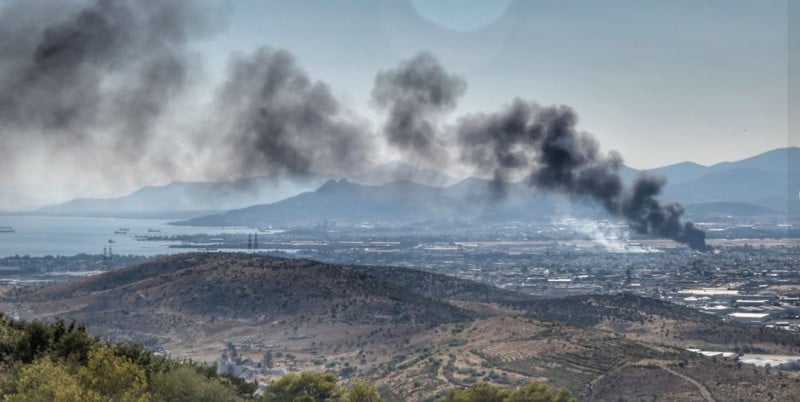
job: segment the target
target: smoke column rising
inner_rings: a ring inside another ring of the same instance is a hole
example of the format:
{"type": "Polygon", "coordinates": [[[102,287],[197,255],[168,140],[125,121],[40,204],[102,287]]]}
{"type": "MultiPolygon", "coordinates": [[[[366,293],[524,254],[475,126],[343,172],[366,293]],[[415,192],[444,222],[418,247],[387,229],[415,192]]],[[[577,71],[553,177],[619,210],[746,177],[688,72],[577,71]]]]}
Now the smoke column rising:
{"type": "MultiPolygon", "coordinates": [[[[225,173],[219,176],[236,178],[266,173],[302,175],[309,173],[345,174],[357,172],[372,163],[377,136],[361,118],[343,107],[324,82],[311,80],[288,51],[264,48],[232,57],[227,78],[219,87],[197,132],[175,134],[163,128],[170,111],[193,83],[188,79],[200,60],[189,44],[211,30],[208,10],[185,2],[92,0],[81,4],[31,1],[6,3],[0,18],[0,162],[7,176],[1,183],[16,180],[15,163],[36,157],[45,164],[40,175],[51,169],[49,156],[19,154],[20,147],[64,154],[79,162],[82,178],[90,174],[120,178],[105,171],[112,170],[130,178],[143,173],[175,177],[171,169],[187,160],[225,173]],[[135,171],[138,162],[146,160],[146,165],[135,171]],[[178,155],[189,155],[178,163],[178,155]]],[[[498,112],[472,114],[459,118],[454,126],[444,126],[443,117],[454,109],[468,86],[464,78],[446,71],[432,54],[423,52],[393,68],[379,72],[374,80],[373,104],[388,115],[382,131],[385,142],[412,157],[440,166],[452,165],[451,152],[454,148],[459,162],[494,178],[494,192],[501,197],[504,183],[516,174],[525,172],[532,187],[595,201],[611,214],[623,218],[635,231],[672,239],[705,251],[704,233],[689,222],[682,222],[683,208],[678,204],[663,204],[656,200],[666,182],[660,178],[642,175],[628,186],[617,172],[623,161],[617,153],[602,154],[595,138],[576,129],[577,115],[567,106],[544,107],[518,98],[498,112]]]]}
{"type": "Polygon", "coordinates": [[[397,68],[380,72],[376,77],[372,94],[373,101],[379,108],[388,110],[388,119],[383,129],[388,143],[415,156],[430,160],[444,156],[444,145],[440,137],[437,122],[441,115],[454,109],[458,99],[466,90],[466,80],[456,75],[448,74],[431,53],[421,52],[411,59],[403,62],[397,68]]]}
{"type": "Polygon", "coordinates": [[[640,174],[630,186],[626,184],[618,172],[623,160],[617,152],[601,153],[599,143],[592,135],[577,130],[578,115],[568,106],[542,106],[517,98],[499,112],[471,114],[458,119],[452,136],[432,129],[425,119],[430,113],[444,111],[454,107],[457,96],[464,92],[465,84],[463,80],[448,74],[431,55],[424,53],[401,64],[398,69],[378,74],[375,93],[380,93],[382,104],[401,105],[400,112],[391,114],[387,128],[390,143],[414,149],[422,156],[431,155],[430,143],[445,143],[458,149],[459,160],[481,173],[495,178],[493,188],[502,196],[503,184],[515,173],[527,173],[527,183],[536,188],[594,201],[611,214],[624,219],[632,229],[639,233],[668,238],[687,245],[696,250],[706,251],[705,233],[690,222],[682,222],[683,209],[680,204],[672,203],[663,204],[656,200],[666,183],[664,178],[640,174]],[[428,80],[408,79],[403,77],[415,77],[418,72],[431,72],[432,78],[428,80]],[[418,124],[394,124],[394,119],[406,122],[423,122],[418,124]],[[408,94],[437,94],[441,96],[409,96],[408,94]],[[425,127],[421,135],[415,130],[417,126],[425,127]],[[444,102],[433,102],[429,99],[447,100],[444,102]],[[388,86],[392,91],[381,89],[388,86]]]}
{"type": "Polygon", "coordinates": [[[221,147],[228,147],[229,154],[226,160],[233,163],[232,170],[240,176],[266,171],[299,175],[315,172],[351,173],[367,167],[372,155],[372,138],[364,123],[343,109],[326,84],[319,81],[311,81],[306,72],[299,68],[291,54],[284,50],[274,50],[263,47],[250,54],[234,56],[229,67],[229,77],[218,92],[213,115],[219,119],[219,124],[213,128],[223,134],[221,147]]]}
{"type": "Polygon", "coordinates": [[[530,172],[526,182],[537,188],[592,200],[613,215],[623,218],[636,232],[672,239],[701,251],[707,250],[704,233],[691,222],[682,223],[683,207],[674,203],[662,204],[656,199],[667,182],[662,177],[640,174],[629,187],[618,173],[623,161],[618,153],[601,154],[598,141],[590,134],[576,130],[577,114],[567,106],[544,107],[517,99],[505,110],[494,114],[466,116],[459,121],[457,129],[462,161],[493,171],[495,177],[507,177],[510,171],[526,170],[530,172]]]}
{"type": "Polygon", "coordinates": [[[174,159],[184,150],[174,145],[184,143],[185,133],[169,129],[168,123],[184,117],[173,112],[186,95],[200,66],[200,55],[191,48],[194,41],[212,33],[216,27],[204,8],[190,2],[88,0],[62,2],[27,0],[4,2],[0,7],[0,169],[5,173],[0,179],[0,186],[19,189],[26,196],[0,195],[0,206],[35,204],[60,196],[100,195],[102,191],[119,191],[172,178],[181,164],[174,159]]]}
{"type": "Polygon", "coordinates": [[[144,1],[131,2],[98,0],[78,9],[52,10],[36,1],[13,4],[2,15],[0,41],[0,137],[6,145],[10,137],[17,135],[58,136],[65,143],[88,141],[95,130],[102,129],[104,136],[113,136],[120,150],[136,151],[146,144],[151,133],[150,126],[183,88],[193,55],[187,48],[188,38],[203,30],[204,21],[194,9],[178,2],[144,1]]]}

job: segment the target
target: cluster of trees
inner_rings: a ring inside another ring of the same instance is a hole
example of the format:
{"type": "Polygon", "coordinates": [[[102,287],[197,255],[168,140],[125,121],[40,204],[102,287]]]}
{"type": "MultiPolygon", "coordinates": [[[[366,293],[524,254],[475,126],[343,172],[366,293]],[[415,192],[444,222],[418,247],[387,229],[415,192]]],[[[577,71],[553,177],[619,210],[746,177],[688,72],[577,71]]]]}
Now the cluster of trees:
{"type": "Polygon", "coordinates": [[[339,386],[339,379],[334,373],[324,373],[304,372],[300,374],[288,374],[270,383],[263,396],[264,401],[275,402],[305,402],[328,401],[353,402],[380,402],[384,401],[375,386],[367,380],[362,378],[357,378],[351,381],[348,387],[339,386]]]}
{"type": "MultiPolygon", "coordinates": [[[[42,401],[66,402],[81,401],[150,402],[161,401],[192,402],[245,401],[250,400],[268,402],[306,402],[325,401],[348,402],[384,402],[376,387],[366,379],[358,378],[351,380],[347,386],[341,385],[338,377],[332,373],[313,373],[289,374],[271,382],[261,395],[255,395],[256,386],[233,377],[217,375],[214,368],[157,356],[139,345],[102,343],[95,337],[88,335],[84,327],[59,321],[52,323],[8,321],[0,314],[0,373],[5,371],[0,389],[0,399],[13,402],[42,401]]],[[[454,390],[445,398],[444,402],[565,402],[573,400],[567,391],[556,391],[542,384],[532,384],[517,389],[500,388],[484,383],[480,383],[466,390],[454,390]]]]}
{"type": "Polygon", "coordinates": [[[572,402],[576,401],[566,389],[556,390],[540,383],[533,383],[517,388],[504,388],[496,387],[485,382],[481,382],[465,390],[454,390],[441,402],[572,402]]]}
{"type": "Polygon", "coordinates": [[[156,355],[140,346],[133,344],[107,344],[88,334],[84,327],[59,321],[52,323],[10,321],[0,316],[0,359],[5,372],[0,390],[2,399],[10,401],[99,401],[140,402],[153,401],[233,401],[251,396],[257,387],[230,376],[217,376],[214,369],[189,362],[181,362],[156,355]]]}

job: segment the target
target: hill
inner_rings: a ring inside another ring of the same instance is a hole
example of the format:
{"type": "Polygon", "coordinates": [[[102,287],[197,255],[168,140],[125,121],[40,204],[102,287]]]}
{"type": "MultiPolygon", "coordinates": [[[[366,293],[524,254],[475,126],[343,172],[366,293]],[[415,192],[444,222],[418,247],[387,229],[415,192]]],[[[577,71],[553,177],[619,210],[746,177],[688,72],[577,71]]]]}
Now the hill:
{"type": "Polygon", "coordinates": [[[671,185],[675,185],[696,179],[703,176],[708,173],[709,167],[692,162],[687,161],[657,168],[644,170],[644,172],[666,177],[671,185]]]}
{"type": "Polygon", "coordinates": [[[318,223],[327,219],[339,222],[357,223],[366,220],[374,222],[418,220],[430,216],[435,213],[438,206],[442,206],[444,201],[441,189],[406,181],[400,181],[378,186],[359,185],[343,179],[338,181],[330,180],[314,192],[307,192],[273,204],[257,205],[216,215],[201,217],[178,223],[184,225],[209,226],[234,225],[290,225],[318,223]]]}
{"type": "Polygon", "coordinates": [[[775,329],[741,325],[722,321],[716,317],[702,313],[696,310],[657,299],[630,294],[617,294],[613,295],[592,295],[572,296],[556,299],[540,299],[510,304],[514,309],[526,311],[529,317],[606,330],[654,344],[667,345],[679,348],[695,348],[739,353],[750,350],[760,350],[767,353],[793,355],[800,354],[800,339],[793,333],[775,329]]]}
{"type": "MultiPolygon", "coordinates": [[[[484,179],[470,178],[459,181],[441,171],[417,168],[402,162],[391,162],[360,173],[352,174],[349,180],[332,181],[326,176],[313,174],[300,177],[268,176],[247,178],[229,182],[174,182],[163,186],[145,187],[127,196],[107,199],[79,199],[31,212],[35,214],[65,216],[166,217],[177,219],[198,218],[181,222],[187,225],[254,225],[258,224],[301,225],[329,219],[357,222],[363,220],[381,222],[412,221],[458,217],[492,222],[526,219],[541,219],[557,215],[567,204],[574,214],[587,217],[604,216],[599,209],[571,202],[560,197],[537,193],[521,183],[505,183],[499,193],[496,184],[484,179]],[[224,213],[210,213],[214,211],[229,211],[224,213]]],[[[730,210],[732,216],[748,216],[752,212],[762,216],[765,209],[785,214],[788,208],[800,208],[800,200],[789,196],[788,189],[800,187],[800,148],[782,148],[760,154],[746,159],[707,166],[687,162],[641,171],[666,177],[669,183],[661,199],[689,204],[708,204],[696,210],[698,216],[719,203],[747,203],[761,209],[735,208],[730,210]]],[[[625,180],[631,181],[640,171],[623,165],[619,171],[625,180]]],[[[721,214],[712,210],[712,217],[721,214]]]]}
{"type": "Polygon", "coordinates": [[[467,312],[451,305],[416,295],[370,276],[343,267],[309,261],[286,260],[238,254],[189,254],[158,259],[139,265],[55,286],[42,288],[14,298],[15,305],[24,309],[23,318],[48,318],[57,316],[84,322],[113,339],[132,339],[140,342],[187,346],[205,339],[224,339],[229,329],[250,325],[266,325],[291,330],[297,337],[312,327],[314,332],[340,325],[372,326],[391,325],[423,326],[468,320],[470,316],[467,312]],[[182,330],[175,334],[176,326],[182,330]]]}
{"type": "Polygon", "coordinates": [[[685,205],[687,216],[691,219],[737,217],[753,217],[757,218],[786,216],[784,214],[775,209],[771,209],[749,202],[729,202],[721,201],[715,202],[694,203],[685,205]]]}
{"type": "Polygon", "coordinates": [[[768,353],[794,355],[800,353],[800,339],[788,331],[739,325],[724,321],[691,308],[652,298],[629,293],[568,296],[556,298],[540,298],[443,275],[402,268],[388,267],[353,267],[358,270],[380,278],[399,287],[476,311],[491,311],[496,315],[525,315],[533,319],[604,330],[656,344],[684,348],[690,347],[711,350],[738,352],[757,349],[768,353]]]}
{"type": "Polygon", "coordinates": [[[354,174],[349,176],[348,179],[354,182],[367,185],[379,185],[389,183],[396,181],[409,181],[433,187],[447,187],[457,182],[457,179],[443,172],[432,169],[422,169],[401,161],[395,161],[382,164],[364,172],[354,174]]]}
{"type": "MultiPolygon", "coordinates": [[[[537,192],[520,183],[509,183],[503,187],[503,196],[497,194],[491,181],[474,178],[470,178],[446,188],[432,187],[408,181],[398,181],[382,185],[361,185],[344,180],[329,181],[315,191],[301,194],[273,204],[257,205],[213,215],[199,217],[172,223],[176,225],[199,226],[286,226],[316,224],[325,220],[354,225],[366,222],[377,224],[409,224],[424,221],[444,221],[449,220],[494,222],[513,220],[538,220],[547,219],[565,208],[563,204],[570,204],[566,198],[537,192]]],[[[600,210],[576,201],[570,208],[574,216],[605,216],[600,210]]]]}
{"type": "MultiPolygon", "coordinates": [[[[160,186],[146,186],[126,196],[111,198],[85,199],[76,199],[60,204],[44,207],[28,213],[39,215],[64,216],[87,216],[183,219],[193,217],[207,215],[213,212],[241,208],[256,204],[273,203],[309,191],[315,190],[332,177],[311,173],[297,176],[277,175],[248,177],[230,181],[202,182],[190,182],[176,181],[160,186]]],[[[403,162],[390,162],[357,174],[353,174],[351,180],[368,185],[381,185],[397,181],[409,181],[435,187],[442,187],[455,183],[456,179],[436,170],[418,168],[403,162]]]]}
{"type": "Polygon", "coordinates": [[[731,210],[733,216],[759,216],[765,209],[784,214],[791,208],[800,208],[800,203],[794,195],[789,193],[789,189],[798,187],[800,176],[800,148],[790,147],[769,151],[742,160],[718,163],[711,166],[704,166],[687,162],[646,171],[665,176],[669,183],[665,190],[664,199],[676,200],[688,204],[731,202],[749,203],[761,208],[761,212],[752,208],[731,210]],[[755,212],[757,215],[749,215],[748,212],[755,212]]]}
{"type": "Polygon", "coordinates": [[[800,160],[800,147],[788,147],[786,148],[781,148],[761,153],[738,161],[722,162],[710,166],[710,171],[717,172],[733,169],[739,169],[748,168],[761,170],[773,174],[785,174],[789,171],[797,168],[796,161],[800,160]]]}
{"type": "Polygon", "coordinates": [[[793,389],[800,389],[800,383],[795,375],[777,373],[751,367],[742,367],[730,359],[713,359],[681,349],[645,342],[604,330],[510,316],[478,320],[466,325],[450,325],[420,348],[409,353],[398,353],[385,369],[374,373],[378,384],[397,400],[413,400],[418,395],[438,395],[453,385],[465,387],[479,380],[514,386],[532,378],[559,387],[566,387],[580,400],[614,401],[625,400],[692,401],[723,400],[796,400],[793,389]]]}
{"type": "Polygon", "coordinates": [[[354,271],[363,273],[379,279],[399,288],[430,298],[445,301],[466,301],[505,304],[535,300],[535,297],[472,281],[462,279],[451,276],[412,269],[395,267],[351,266],[354,271]]]}
{"type": "Polygon", "coordinates": [[[708,166],[689,161],[682,162],[657,168],[641,170],[645,172],[664,176],[673,184],[679,184],[694,180],[708,174],[740,169],[753,169],[776,175],[785,175],[787,171],[797,167],[791,162],[800,160],[800,147],[788,147],[767,151],[741,160],[721,162],[708,166]]]}
{"type": "Polygon", "coordinates": [[[178,218],[205,215],[211,212],[243,207],[254,204],[275,202],[302,192],[312,190],[323,184],[327,177],[312,175],[293,177],[275,175],[246,178],[233,181],[219,182],[173,182],[166,185],[144,187],[126,196],[114,198],[96,199],[76,199],[57,205],[44,207],[30,212],[37,215],[68,216],[162,218],[178,218]]]}
{"type": "MultiPolygon", "coordinates": [[[[447,187],[435,187],[404,180],[378,185],[362,185],[343,180],[327,182],[315,191],[301,194],[276,203],[255,205],[249,207],[177,222],[181,225],[212,226],[233,225],[256,226],[272,225],[287,226],[312,224],[327,220],[355,224],[367,221],[371,223],[412,223],[420,221],[457,219],[478,222],[501,222],[519,220],[545,220],[569,210],[574,217],[607,218],[606,214],[598,207],[556,195],[541,193],[521,183],[505,183],[501,186],[488,180],[477,178],[468,178],[447,187]]],[[[787,184],[790,180],[800,180],[800,171],[792,175],[790,160],[800,160],[800,148],[787,148],[772,151],[737,162],[727,162],[708,167],[688,162],[645,171],[665,176],[669,183],[661,199],[690,204],[689,211],[694,219],[713,218],[723,216],[746,217],[779,216],[800,201],[790,201],[787,184]]],[[[638,174],[636,170],[623,166],[620,172],[629,181],[638,174]]]]}
{"type": "Polygon", "coordinates": [[[157,259],[140,265],[69,283],[4,294],[1,308],[28,318],[75,318],[87,323],[91,331],[108,339],[143,341],[151,347],[162,347],[171,355],[212,362],[233,346],[240,354],[259,361],[268,351],[277,366],[289,371],[333,371],[346,378],[357,374],[374,380],[388,400],[431,400],[445,395],[448,390],[482,381],[509,387],[536,381],[567,388],[581,399],[610,400],[624,383],[624,395],[636,399],[655,389],[666,400],[690,400],[706,393],[721,401],[740,394],[752,399],[766,399],[767,392],[786,397],[800,390],[795,380],[726,360],[716,361],[684,350],[688,346],[730,347],[733,341],[770,351],[788,353],[796,352],[798,341],[775,335],[778,331],[756,333],[668,303],[630,295],[538,299],[477,283],[409,269],[339,266],[304,260],[289,260],[241,254],[188,254],[157,259]]]}

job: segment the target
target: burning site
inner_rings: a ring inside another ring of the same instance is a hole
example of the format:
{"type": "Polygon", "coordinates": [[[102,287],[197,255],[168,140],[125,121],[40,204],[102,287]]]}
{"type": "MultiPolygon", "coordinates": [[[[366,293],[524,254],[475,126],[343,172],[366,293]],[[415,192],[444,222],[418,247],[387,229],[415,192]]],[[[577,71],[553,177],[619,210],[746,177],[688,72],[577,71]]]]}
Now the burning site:
{"type": "MultiPolygon", "coordinates": [[[[638,233],[675,240],[699,251],[707,251],[703,231],[684,219],[682,205],[658,200],[667,179],[644,172],[628,183],[618,174],[624,160],[617,151],[604,152],[597,137],[578,129],[578,113],[567,105],[543,106],[532,100],[536,94],[517,93],[496,111],[471,113],[448,119],[469,87],[465,77],[447,71],[435,55],[424,51],[376,73],[370,98],[384,118],[374,128],[338,100],[327,83],[311,78],[290,50],[265,47],[231,55],[226,76],[201,114],[182,129],[170,126],[174,108],[180,107],[182,94],[189,92],[198,57],[190,43],[213,29],[203,12],[186,5],[100,1],[57,15],[42,15],[40,19],[9,20],[2,63],[2,106],[0,112],[6,169],[15,170],[26,164],[25,157],[9,149],[22,141],[70,159],[89,153],[103,153],[97,167],[102,180],[124,182],[129,170],[145,169],[157,176],[181,171],[184,157],[191,168],[200,163],[204,179],[227,178],[238,179],[267,174],[344,176],[367,169],[376,162],[377,148],[395,152],[421,166],[449,170],[453,164],[493,181],[489,190],[501,198],[507,181],[522,177],[526,184],[540,191],[561,193],[595,202],[611,215],[624,220],[638,233]]],[[[14,3],[4,15],[8,19],[38,6],[14,3]]]]}
{"type": "Polygon", "coordinates": [[[200,400],[263,400],[477,401],[490,394],[497,400],[657,400],[792,400],[800,358],[800,278],[794,265],[800,255],[799,144],[793,136],[793,82],[795,6],[790,2],[670,3],[503,1],[460,0],[302,1],[8,0],[0,2],[0,308],[7,371],[0,395],[10,400],[200,400]],[[105,369],[118,371],[119,384],[102,382],[105,369]]]}

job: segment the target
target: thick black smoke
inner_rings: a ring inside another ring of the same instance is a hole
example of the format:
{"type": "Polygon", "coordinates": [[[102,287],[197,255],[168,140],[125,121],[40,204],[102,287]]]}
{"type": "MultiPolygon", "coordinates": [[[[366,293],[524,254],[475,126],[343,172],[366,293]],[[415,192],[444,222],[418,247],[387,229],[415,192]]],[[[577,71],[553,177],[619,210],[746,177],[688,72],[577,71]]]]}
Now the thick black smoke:
{"type": "MultiPolygon", "coordinates": [[[[311,80],[288,52],[264,48],[232,59],[229,76],[217,92],[205,133],[188,142],[168,133],[161,137],[163,120],[187,87],[198,57],[190,48],[190,41],[210,30],[208,13],[189,2],[150,0],[90,0],[78,3],[29,0],[6,3],[0,12],[0,165],[7,177],[15,174],[7,159],[20,159],[19,146],[44,146],[47,151],[63,151],[93,159],[103,151],[112,151],[114,164],[146,159],[149,171],[167,169],[173,153],[182,153],[238,177],[267,172],[302,174],[312,171],[345,174],[360,170],[372,161],[372,137],[361,121],[342,108],[325,83],[311,80]],[[156,161],[149,153],[156,148],[171,157],[156,161]],[[210,155],[222,160],[202,160],[210,155]]],[[[375,79],[372,102],[389,113],[384,129],[388,143],[411,155],[439,163],[448,162],[448,146],[456,146],[462,161],[494,176],[498,187],[516,172],[530,173],[529,183],[538,187],[596,201],[610,212],[627,220],[631,227],[640,232],[671,238],[701,250],[705,249],[704,234],[690,223],[681,223],[683,209],[677,204],[660,204],[657,200],[664,180],[643,175],[628,187],[617,173],[622,159],[616,154],[601,154],[595,138],[576,130],[577,116],[568,107],[542,107],[519,99],[495,114],[475,114],[460,119],[451,136],[442,126],[442,115],[453,110],[466,89],[465,79],[448,73],[431,54],[421,53],[396,68],[380,72],[375,79]]],[[[106,170],[102,158],[99,166],[87,166],[83,171],[106,170]]]]}
{"type": "Polygon", "coordinates": [[[660,204],[657,198],[666,182],[662,178],[641,174],[631,185],[627,185],[619,174],[623,158],[616,152],[603,154],[596,139],[590,134],[576,130],[578,117],[571,108],[564,106],[542,107],[534,103],[517,99],[500,111],[492,114],[477,113],[460,118],[452,129],[455,135],[446,135],[431,121],[456,106],[456,100],[465,92],[466,84],[462,78],[448,73],[431,54],[422,53],[397,68],[379,73],[375,81],[373,96],[378,105],[390,109],[390,116],[385,128],[389,143],[428,159],[442,158],[444,147],[456,147],[461,162],[493,177],[493,189],[496,197],[503,196],[505,183],[520,173],[527,174],[527,183],[537,188],[592,200],[614,215],[625,219],[631,228],[638,232],[672,239],[698,250],[706,250],[705,233],[690,222],[682,223],[683,208],[678,204],[660,204]]]}
{"type": "Polygon", "coordinates": [[[628,187],[618,172],[623,160],[617,152],[603,154],[596,139],[590,134],[576,130],[577,115],[571,108],[564,106],[541,107],[534,103],[517,99],[503,110],[493,114],[476,114],[459,119],[456,130],[462,161],[502,179],[516,172],[531,172],[526,181],[535,187],[595,201],[611,214],[624,218],[632,229],[640,233],[655,235],[684,243],[697,250],[706,251],[705,233],[690,222],[682,223],[683,208],[678,204],[662,204],[656,199],[666,183],[662,177],[641,175],[628,187]]]}
{"type": "Polygon", "coordinates": [[[274,173],[303,174],[310,172],[349,173],[364,167],[372,156],[371,140],[362,124],[344,111],[325,83],[311,80],[303,70],[299,68],[288,51],[262,48],[251,54],[235,57],[230,65],[229,78],[219,91],[215,113],[223,119],[223,145],[230,147],[230,160],[235,162],[234,170],[238,172],[256,173],[264,169],[274,173]]]}
{"type": "Polygon", "coordinates": [[[387,109],[389,114],[384,130],[389,143],[414,155],[429,159],[440,158],[444,154],[442,140],[437,135],[437,120],[444,113],[452,110],[456,105],[457,99],[466,91],[466,81],[459,76],[448,74],[433,55],[423,52],[411,59],[403,62],[395,69],[380,72],[376,77],[372,95],[374,103],[383,109],[387,109]]]}
{"type": "Polygon", "coordinates": [[[193,57],[187,46],[188,39],[205,29],[205,22],[198,11],[183,2],[97,0],[79,7],[74,3],[63,3],[30,1],[7,4],[0,18],[0,136],[2,147],[13,145],[13,138],[20,136],[44,136],[53,144],[74,145],[98,140],[94,135],[102,135],[102,141],[113,143],[117,151],[134,158],[150,138],[152,125],[184,87],[193,57]]]}

